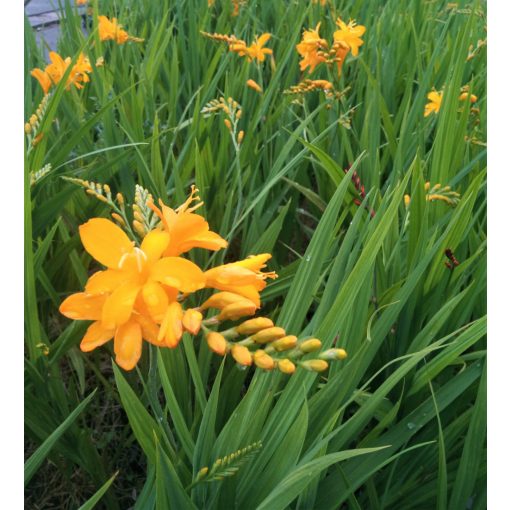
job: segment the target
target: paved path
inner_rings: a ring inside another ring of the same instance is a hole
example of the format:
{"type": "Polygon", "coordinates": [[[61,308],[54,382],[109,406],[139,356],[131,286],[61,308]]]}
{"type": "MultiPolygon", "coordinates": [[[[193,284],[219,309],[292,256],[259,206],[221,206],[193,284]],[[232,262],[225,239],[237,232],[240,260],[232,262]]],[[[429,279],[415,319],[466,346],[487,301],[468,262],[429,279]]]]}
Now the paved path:
{"type": "MultiPolygon", "coordinates": [[[[36,41],[46,49],[56,50],[59,31],[59,18],[60,14],[57,0],[25,0],[25,12],[32,27],[36,33],[36,41]]],[[[79,7],[79,11],[84,11],[86,7],[79,7]]],[[[70,1],[74,6],[74,0],[70,1]]]]}

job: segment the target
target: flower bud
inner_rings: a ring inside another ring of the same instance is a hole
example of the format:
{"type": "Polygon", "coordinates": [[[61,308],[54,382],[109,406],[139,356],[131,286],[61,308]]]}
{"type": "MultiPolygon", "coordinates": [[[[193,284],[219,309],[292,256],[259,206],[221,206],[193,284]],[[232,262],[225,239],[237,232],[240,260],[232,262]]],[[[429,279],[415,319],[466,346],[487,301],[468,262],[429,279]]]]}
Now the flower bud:
{"type": "Polygon", "coordinates": [[[24,130],[26,134],[30,134],[32,130],[32,125],[31,127],[30,123],[25,123],[24,128],[24,130]]]}
{"type": "Polygon", "coordinates": [[[246,85],[254,90],[259,93],[262,93],[262,89],[259,84],[252,79],[248,79],[246,83],[246,85]]]}
{"type": "Polygon", "coordinates": [[[281,359],[283,360],[278,360],[278,369],[283,373],[288,374],[292,374],[296,371],[296,366],[288,359],[281,359]]]}
{"type": "Polygon", "coordinates": [[[219,355],[222,356],[226,354],[228,347],[228,343],[224,337],[219,333],[215,332],[211,332],[207,334],[206,340],[210,350],[219,355]]]}
{"type": "Polygon", "coordinates": [[[319,358],[323,360],[341,360],[346,359],[347,355],[347,353],[344,349],[338,348],[333,348],[325,351],[319,354],[319,358]]]}
{"type": "Polygon", "coordinates": [[[242,335],[246,335],[248,336],[258,332],[261,330],[272,327],[274,326],[273,321],[268,318],[262,317],[258,317],[253,319],[247,320],[242,323],[236,327],[236,332],[242,335]]]}
{"type": "Polygon", "coordinates": [[[234,344],[231,349],[231,354],[235,361],[241,365],[246,366],[250,366],[252,363],[252,356],[250,352],[247,347],[238,344],[234,344]]]}
{"type": "Polygon", "coordinates": [[[288,335],[277,340],[271,343],[271,347],[272,347],[278,352],[280,352],[294,348],[297,344],[297,337],[293,335],[288,335]]]}
{"type": "Polygon", "coordinates": [[[466,101],[468,98],[471,103],[472,103],[476,102],[478,98],[477,97],[476,95],[470,94],[468,92],[464,92],[459,96],[459,100],[464,101],[466,101]]]}
{"type": "Polygon", "coordinates": [[[244,316],[251,315],[255,314],[257,308],[255,304],[251,301],[247,299],[244,299],[228,305],[223,308],[221,312],[218,316],[218,320],[236,320],[244,316]]]}
{"type": "Polygon", "coordinates": [[[203,316],[198,310],[192,309],[187,309],[184,314],[183,319],[183,326],[185,330],[194,335],[198,333],[200,329],[203,316]]]}
{"type": "Polygon", "coordinates": [[[314,360],[309,360],[301,362],[299,365],[307,370],[317,372],[321,372],[327,369],[328,365],[327,361],[320,359],[312,359],[314,360]]]}
{"type": "Polygon", "coordinates": [[[299,345],[299,349],[304,353],[308,353],[316,351],[320,349],[322,345],[322,343],[319,339],[315,338],[313,338],[303,342],[299,345]]]}
{"type": "Polygon", "coordinates": [[[267,370],[273,370],[275,367],[275,362],[272,357],[267,354],[264,350],[257,350],[253,355],[253,360],[256,366],[262,369],[267,370]]]}
{"type": "Polygon", "coordinates": [[[244,137],[245,132],[242,130],[241,130],[238,135],[237,139],[237,143],[240,144],[241,144],[242,141],[244,137]]]}
{"type": "Polygon", "coordinates": [[[117,213],[113,212],[111,215],[121,226],[125,226],[125,223],[123,218],[117,213]]]}
{"type": "Polygon", "coordinates": [[[254,342],[262,344],[268,343],[283,337],[287,335],[284,329],[280,327],[272,327],[270,328],[264,329],[260,331],[251,337],[254,342]]]}
{"type": "Polygon", "coordinates": [[[230,131],[232,131],[232,125],[230,121],[231,120],[225,119],[224,118],[224,122],[226,126],[229,130],[230,131]]]}
{"type": "Polygon", "coordinates": [[[405,194],[404,197],[404,204],[406,208],[409,206],[411,198],[409,194],[405,194]]]}

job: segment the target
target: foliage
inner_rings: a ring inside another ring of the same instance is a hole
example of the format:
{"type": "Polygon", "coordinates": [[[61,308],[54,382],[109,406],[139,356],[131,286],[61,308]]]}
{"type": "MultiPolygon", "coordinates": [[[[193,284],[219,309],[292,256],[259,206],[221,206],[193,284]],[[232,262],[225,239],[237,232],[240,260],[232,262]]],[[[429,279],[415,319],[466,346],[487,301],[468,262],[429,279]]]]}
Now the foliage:
{"type": "MultiPolygon", "coordinates": [[[[25,149],[25,428],[29,452],[29,473],[48,458],[26,487],[26,498],[55,489],[44,477],[56,471],[66,494],[59,508],[92,508],[99,498],[106,508],[253,508],[264,509],[411,508],[485,508],[486,317],[486,92],[485,3],[408,0],[310,2],[306,0],[240,3],[238,16],[231,16],[231,1],[181,0],[91,1],[93,15],[83,16],[66,0],[58,51],[75,59],[86,50],[93,70],[84,88],[66,90],[64,79],[54,88],[37,128],[42,137],[25,149]],[[349,357],[322,374],[300,371],[291,376],[239,369],[232,360],[213,357],[205,341],[188,336],[173,350],[146,345],[137,372],[125,373],[111,362],[108,345],[88,354],[77,349],[86,325],[71,323],[57,313],[64,297],[80,289],[94,267],[77,238],[78,226],[93,216],[108,216],[108,208],[65,177],[105,183],[132,203],[136,183],[156,197],[182,204],[192,182],[196,184],[205,203],[200,212],[229,243],[228,249],[213,255],[192,251],[192,258],[203,267],[261,252],[272,252],[271,268],[280,276],[263,291],[263,313],[291,331],[320,338],[327,349],[338,344],[346,349],[349,357]],[[358,57],[348,56],[340,75],[324,66],[314,77],[331,81],[337,93],[283,94],[304,79],[295,47],[304,31],[322,21],[321,35],[331,41],[337,16],[355,19],[367,28],[358,57]],[[257,65],[200,35],[200,31],[234,35],[249,42],[268,31],[274,56],[257,65]],[[234,98],[243,109],[238,127],[245,137],[232,136],[220,115],[203,116],[201,109],[218,97],[234,98]],[[241,449],[261,446],[222,480],[195,483],[202,469],[241,449]],[[127,31],[145,42],[99,41],[96,14],[118,18],[127,31]],[[426,182],[448,186],[461,196],[456,204],[426,199],[426,182]],[[439,113],[423,116],[429,90],[445,88],[439,113]],[[478,102],[458,102],[459,90],[468,84],[478,102]],[[448,268],[446,250],[450,248],[459,264],[448,268]],[[245,85],[252,78],[263,88],[261,93],[245,85]]],[[[28,26],[25,32],[25,121],[36,111],[43,95],[29,71],[47,63],[28,26]]]]}

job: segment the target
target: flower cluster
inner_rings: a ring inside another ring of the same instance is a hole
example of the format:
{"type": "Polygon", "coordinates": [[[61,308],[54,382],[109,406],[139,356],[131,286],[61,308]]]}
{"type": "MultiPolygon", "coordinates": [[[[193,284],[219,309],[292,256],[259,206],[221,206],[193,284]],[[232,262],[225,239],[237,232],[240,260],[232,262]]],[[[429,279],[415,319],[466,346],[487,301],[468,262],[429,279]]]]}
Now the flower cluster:
{"type": "MultiPolygon", "coordinates": [[[[458,204],[461,196],[458,192],[452,191],[450,186],[442,186],[439,183],[431,187],[430,182],[427,181],[424,186],[425,192],[426,192],[425,199],[430,202],[437,201],[442,201],[451,206],[454,207],[458,204]]],[[[404,202],[406,207],[408,207],[412,198],[407,193],[404,197],[404,202]]]]}
{"type": "MultiPolygon", "coordinates": [[[[56,86],[62,79],[71,63],[71,56],[64,59],[57,53],[52,50],[49,54],[50,62],[44,70],[36,68],[31,71],[31,75],[38,81],[45,95],[49,92],[50,88],[54,85],[56,86]]],[[[72,84],[78,89],[83,88],[83,84],[90,81],[88,74],[92,72],[92,68],[89,60],[82,52],[68,74],[66,85],[67,90],[72,84]]]]}
{"type": "Polygon", "coordinates": [[[228,43],[229,47],[229,51],[236,53],[240,56],[246,57],[250,62],[254,60],[262,63],[265,59],[266,55],[272,55],[272,49],[264,47],[271,37],[271,33],[265,33],[255,38],[255,40],[250,46],[243,40],[239,39],[232,35],[230,36],[222,34],[213,33],[209,33],[201,31],[200,33],[204,36],[213,40],[228,43]]]}
{"type": "Polygon", "coordinates": [[[238,123],[242,116],[242,108],[240,104],[231,97],[226,98],[222,97],[218,99],[214,99],[206,104],[201,110],[201,112],[205,118],[222,113],[225,115],[224,122],[225,126],[227,127],[237,151],[244,137],[244,131],[242,130],[238,131],[238,123]]]}
{"type": "MultiPolygon", "coordinates": [[[[215,251],[227,247],[227,242],[218,234],[210,230],[207,221],[194,211],[202,205],[197,190],[193,185],[189,198],[174,210],[160,201],[158,208],[146,190],[138,187],[133,208],[134,219],[144,228],[135,229],[142,241],[131,240],[126,231],[136,239],[128,224],[122,194],[116,196],[118,225],[105,218],[93,218],[78,229],[84,249],[105,268],[92,274],[86,283],[84,291],[73,294],[64,300],[59,311],[69,319],[93,321],[81,342],[80,348],[86,353],[113,339],[116,362],[127,371],[133,369],[141,356],[143,339],[159,347],[176,348],[185,330],[195,336],[203,329],[210,350],[221,355],[230,354],[238,364],[245,367],[253,364],[266,370],[278,369],[285,373],[293,373],[297,364],[308,370],[321,371],[327,368],[327,360],[346,358],[343,349],[331,349],[319,354],[316,359],[301,361],[303,355],[320,349],[321,343],[316,339],[298,342],[296,337],[275,326],[270,319],[262,317],[249,320],[220,333],[209,328],[225,321],[236,321],[242,317],[253,316],[261,306],[260,293],[266,286],[266,280],[277,278],[276,273],[263,271],[272,255],[260,254],[235,262],[220,265],[205,271],[183,256],[195,247],[215,251]],[[198,306],[185,306],[189,296],[203,289],[218,290],[198,306]],[[219,311],[213,316],[204,320],[204,314],[211,309],[219,311]],[[279,359],[278,354],[289,350],[285,358],[279,359]]],[[[107,204],[115,204],[108,185],[79,181],[89,193],[107,204]]]]}
{"type": "Polygon", "coordinates": [[[121,45],[129,41],[138,42],[143,42],[143,39],[132,36],[125,31],[115,18],[110,19],[104,15],[100,15],[98,18],[99,24],[98,28],[99,32],[100,41],[113,40],[118,44],[121,45]]]}
{"type": "MultiPolygon", "coordinates": [[[[442,102],[443,96],[443,91],[437,91],[433,88],[427,95],[427,99],[430,101],[425,105],[424,112],[424,116],[426,117],[433,113],[437,114],[440,110],[442,102]]],[[[470,93],[468,85],[461,88],[459,97],[459,101],[469,101],[471,104],[476,102],[478,99],[476,95],[470,93]]]]}
{"type": "Polygon", "coordinates": [[[45,94],[42,99],[40,103],[36,109],[35,113],[30,116],[29,120],[25,123],[24,127],[24,131],[27,138],[28,144],[28,153],[42,138],[43,134],[40,130],[43,119],[47,109],[50,95],[45,94]]]}
{"type": "Polygon", "coordinates": [[[324,63],[329,66],[336,63],[339,76],[347,54],[351,51],[353,56],[357,56],[359,52],[359,48],[363,43],[362,36],[365,32],[365,27],[357,24],[352,20],[347,24],[339,17],[336,22],[338,29],[333,35],[333,42],[330,46],[327,41],[320,37],[319,31],[321,23],[318,23],[315,29],[304,30],[301,42],[295,47],[302,58],[300,62],[300,69],[303,71],[309,68],[307,73],[312,73],[318,65],[324,63]]]}

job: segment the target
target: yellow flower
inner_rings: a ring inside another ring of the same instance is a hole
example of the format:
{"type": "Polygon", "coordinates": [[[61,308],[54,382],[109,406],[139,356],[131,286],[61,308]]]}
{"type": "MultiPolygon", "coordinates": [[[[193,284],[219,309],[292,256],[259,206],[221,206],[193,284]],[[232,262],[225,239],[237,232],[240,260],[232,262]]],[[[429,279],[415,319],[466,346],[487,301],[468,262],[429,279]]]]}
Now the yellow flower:
{"type": "Polygon", "coordinates": [[[221,312],[217,318],[221,321],[229,319],[234,320],[244,316],[253,315],[256,311],[257,307],[254,302],[241,295],[230,292],[219,292],[212,296],[201,305],[200,309],[205,310],[209,308],[216,308],[221,310],[221,312]]]}
{"type": "Polygon", "coordinates": [[[52,82],[50,76],[44,71],[38,68],[36,68],[31,71],[31,76],[33,76],[39,83],[45,95],[47,94],[52,85],[52,82]]]}
{"type": "MultiPolygon", "coordinates": [[[[40,69],[36,68],[32,70],[31,75],[37,79],[42,88],[44,93],[47,94],[52,85],[56,85],[60,82],[67,70],[71,62],[70,56],[64,59],[57,53],[53,51],[49,53],[50,63],[46,67],[44,71],[40,69]]],[[[71,84],[80,90],[83,86],[82,83],[86,83],[90,81],[88,74],[92,72],[92,68],[88,59],[84,54],[80,54],[75,64],[71,70],[67,79],[66,87],[68,90],[71,84]]]]}
{"type": "Polygon", "coordinates": [[[278,360],[277,365],[279,370],[283,373],[288,374],[292,374],[295,372],[296,368],[293,362],[288,359],[281,359],[283,360],[278,360]]]}
{"type": "Polygon", "coordinates": [[[315,338],[314,338],[306,340],[299,345],[299,349],[304,353],[308,353],[313,352],[320,349],[322,345],[322,343],[319,339],[315,338]]]}
{"type": "Polygon", "coordinates": [[[194,335],[196,335],[200,330],[201,325],[203,317],[201,312],[195,309],[187,309],[183,316],[182,322],[184,329],[194,335]]]}
{"type": "Polygon", "coordinates": [[[280,339],[286,336],[286,333],[284,329],[280,327],[273,327],[265,329],[258,332],[251,337],[252,340],[257,343],[263,344],[271,342],[275,340],[280,339]]]}
{"type": "Polygon", "coordinates": [[[214,232],[210,231],[208,223],[202,216],[192,213],[203,204],[198,195],[198,189],[193,185],[191,193],[186,202],[175,210],[165,205],[160,201],[160,210],[152,203],[148,204],[161,220],[165,231],[169,234],[172,241],[168,245],[164,254],[167,256],[177,256],[190,250],[197,247],[216,251],[227,246],[228,243],[220,236],[214,232]],[[190,206],[193,202],[199,202],[191,207],[190,206]]]}
{"type": "Polygon", "coordinates": [[[275,349],[278,353],[286,350],[293,349],[297,344],[297,337],[293,335],[289,335],[281,338],[271,343],[271,347],[275,349]]]}
{"type": "Polygon", "coordinates": [[[425,105],[424,114],[425,117],[429,116],[432,112],[438,113],[440,109],[443,96],[443,92],[438,92],[434,90],[428,93],[427,97],[430,102],[425,105]]]}
{"type": "Polygon", "coordinates": [[[260,293],[266,286],[266,279],[270,278],[274,279],[278,276],[273,272],[264,273],[260,270],[265,267],[265,262],[272,256],[269,254],[259,254],[261,255],[251,256],[243,260],[215,267],[205,272],[206,280],[206,287],[212,288],[240,295],[250,300],[259,308],[260,306],[260,293]]]}
{"type": "Polygon", "coordinates": [[[263,329],[269,328],[275,326],[272,320],[268,318],[262,317],[259,317],[245,321],[236,328],[236,332],[242,335],[251,335],[263,329]]]}
{"type": "Polygon", "coordinates": [[[259,84],[252,79],[248,79],[246,83],[247,86],[251,88],[257,92],[262,93],[262,89],[259,84]]]}
{"type": "Polygon", "coordinates": [[[126,370],[134,368],[141,354],[142,338],[158,346],[175,347],[182,336],[182,307],[177,301],[178,292],[190,293],[203,288],[205,284],[205,276],[198,266],[187,260],[179,257],[162,257],[170,241],[169,233],[158,230],[149,232],[138,249],[119,227],[109,220],[101,218],[93,218],[79,228],[80,236],[86,251],[107,269],[91,275],[85,287],[85,291],[70,296],[60,305],[60,312],[67,317],[76,320],[94,320],[81,342],[81,350],[88,352],[114,338],[114,348],[117,363],[126,370]]]}
{"type": "Polygon", "coordinates": [[[359,47],[364,44],[363,40],[361,38],[366,30],[365,26],[356,24],[355,21],[351,20],[347,24],[338,17],[336,23],[340,30],[335,31],[333,35],[335,43],[340,43],[346,46],[351,50],[353,55],[357,56],[359,52],[359,47]]]}
{"type": "Polygon", "coordinates": [[[115,40],[119,45],[124,44],[128,41],[141,42],[144,40],[130,35],[126,32],[118,22],[116,18],[109,19],[103,15],[98,16],[99,24],[99,36],[101,41],[110,40],[115,40]]]}
{"type": "Polygon", "coordinates": [[[312,73],[317,65],[326,61],[326,57],[319,49],[327,47],[327,43],[324,39],[320,38],[319,31],[321,23],[318,23],[315,29],[310,29],[303,32],[302,40],[296,47],[296,49],[303,58],[300,62],[300,68],[303,72],[307,67],[311,67],[308,72],[312,73]]]}
{"type": "Polygon", "coordinates": [[[263,62],[265,59],[265,55],[272,54],[272,49],[264,48],[265,45],[271,37],[271,33],[265,33],[260,36],[256,38],[254,42],[248,47],[245,42],[241,40],[238,40],[229,46],[230,51],[236,52],[241,56],[246,56],[250,62],[255,59],[260,62],[263,62]]]}
{"type": "Polygon", "coordinates": [[[275,360],[270,356],[263,350],[258,350],[253,353],[253,361],[257,367],[266,370],[270,370],[274,369],[275,365],[275,360]]]}

